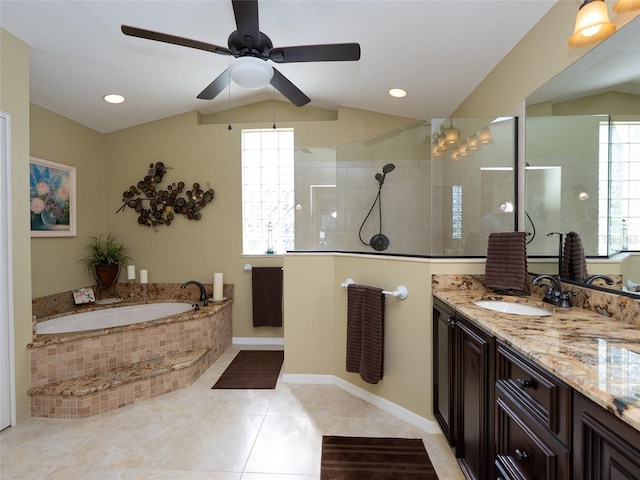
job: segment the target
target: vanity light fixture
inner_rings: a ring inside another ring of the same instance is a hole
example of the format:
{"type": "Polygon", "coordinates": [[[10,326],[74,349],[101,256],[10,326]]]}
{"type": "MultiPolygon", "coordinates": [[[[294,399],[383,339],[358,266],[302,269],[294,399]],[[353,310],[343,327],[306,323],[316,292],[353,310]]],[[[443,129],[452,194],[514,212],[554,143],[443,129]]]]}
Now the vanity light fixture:
{"type": "Polygon", "coordinates": [[[124,102],[125,102],[125,97],[121,95],[115,94],[107,94],[102,97],[103,99],[106,103],[115,104],[120,104],[124,102]]]}
{"type": "Polygon", "coordinates": [[[241,87],[248,90],[258,90],[268,85],[273,77],[274,73],[273,67],[265,61],[256,57],[245,56],[236,58],[229,64],[228,69],[230,75],[234,82],[241,87]]]}
{"type": "Polygon", "coordinates": [[[477,132],[478,138],[477,144],[480,145],[488,145],[493,143],[491,131],[490,131],[489,127],[485,127],[483,128],[477,132]]]}
{"type": "Polygon", "coordinates": [[[616,25],[610,21],[604,0],[585,0],[580,7],[576,20],[574,32],[568,40],[569,47],[580,47],[596,43],[612,35],[617,29],[616,25]]]}
{"type": "Polygon", "coordinates": [[[407,92],[405,90],[398,88],[393,88],[388,91],[388,92],[390,96],[397,98],[402,98],[407,96],[407,92]]]}
{"type": "Polygon", "coordinates": [[[640,0],[618,0],[613,7],[613,11],[618,14],[622,14],[640,10],[640,0]]]}
{"type": "Polygon", "coordinates": [[[459,130],[454,127],[451,119],[450,124],[451,125],[447,128],[446,133],[445,140],[445,144],[449,146],[453,145],[458,142],[459,138],[459,130]]]}

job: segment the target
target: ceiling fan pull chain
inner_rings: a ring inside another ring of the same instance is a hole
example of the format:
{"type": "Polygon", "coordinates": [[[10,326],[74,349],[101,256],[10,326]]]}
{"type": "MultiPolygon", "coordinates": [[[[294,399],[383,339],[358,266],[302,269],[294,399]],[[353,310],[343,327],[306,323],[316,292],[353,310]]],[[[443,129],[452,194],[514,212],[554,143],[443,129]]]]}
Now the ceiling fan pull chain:
{"type": "Polygon", "coordinates": [[[274,131],[277,127],[276,128],[275,114],[275,86],[273,89],[273,126],[274,131]]]}
{"type": "Polygon", "coordinates": [[[230,132],[232,129],[232,127],[230,119],[230,109],[231,111],[230,103],[231,91],[230,93],[231,87],[231,81],[230,74],[227,70],[228,77],[229,75],[228,94],[228,117],[229,123],[227,128],[230,132]]]}

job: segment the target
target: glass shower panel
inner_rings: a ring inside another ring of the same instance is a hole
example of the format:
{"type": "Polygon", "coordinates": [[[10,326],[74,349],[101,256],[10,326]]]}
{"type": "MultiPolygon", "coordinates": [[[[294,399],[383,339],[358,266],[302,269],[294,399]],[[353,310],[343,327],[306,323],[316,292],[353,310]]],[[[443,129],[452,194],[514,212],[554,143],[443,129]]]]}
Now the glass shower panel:
{"type": "Polygon", "coordinates": [[[488,118],[456,119],[433,121],[430,152],[431,156],[431,256],[485,256],[489,234],[493,232],[515,231],[516,222],[515,168],[517,139],[515,117],[495,119],[488,118]]]}

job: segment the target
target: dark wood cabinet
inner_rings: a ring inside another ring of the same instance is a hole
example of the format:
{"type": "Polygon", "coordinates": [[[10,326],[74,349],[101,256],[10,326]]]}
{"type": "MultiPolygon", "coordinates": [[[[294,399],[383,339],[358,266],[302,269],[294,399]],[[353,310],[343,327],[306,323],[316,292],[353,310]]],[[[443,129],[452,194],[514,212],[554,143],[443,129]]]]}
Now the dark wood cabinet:
{"type": "Polygon", "coordinates": [[[434,298],[433,321],[433,341],[434,415],[451,446],[467,479],[485,480],[490,478],[493,467],[493,411],[491,407],[493,400],[493,337],[470,321],[441,302],[434,298]]]}
{"type": "Polygon", "coordinates": [[[573,423],[573,479],[578,480],[640,480],[640,433],[579,393],[574,390],[573,395],[574,410],[573,423]]]}
{"type": "Polygon", "coordinates": [[[576,391],[536,363],[486,331],[435,297],[433,307],[433,395],[434,415],[450,445],[466,478],[472,480],[640,480],[640,432],[576,391]]]}
{"type": "Polygon", "coordinates": [[[455,447],[454,422],[454,363],[455,315],[454,311],[441,302],[434,300],[433,315],[433,333],[434,337],[433,354],[433,398],[434,416],[450,446],[455,447]]]}
{"type": "Polygon", "coordinates": [[[493,337],[459,314],[456,317],[457,377],[456,406],[456,454],[459,463],[467,478],[481,480],[491,478],[490,473],[493,467],[493,407],[493,364],[492,360],[493,348],[493,337]]]}

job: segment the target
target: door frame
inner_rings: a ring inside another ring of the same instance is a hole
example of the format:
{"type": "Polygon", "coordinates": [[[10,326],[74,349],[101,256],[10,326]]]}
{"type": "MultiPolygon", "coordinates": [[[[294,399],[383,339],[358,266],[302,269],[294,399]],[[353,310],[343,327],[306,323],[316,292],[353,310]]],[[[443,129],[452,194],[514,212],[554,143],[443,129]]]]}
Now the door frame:
{"type": "Polygon", "coordinates": [[[9,379],[2,378],[2,391],[9,397],[2,399],[3,403],[8,400],[10,404],[10,423],[6,425],[0,425],[0,428],[16,425],[15,367],[14,328],[13,275],[12,219],[12,191],[11,162],[11,118],[9,113],[0,110],[0,177],[2,181],[0,185],[0,217],[5,220],[0,222],[0,264],[4,268],[0,268],[0,305],[2,322],[6,321],[9,325],[2,325],[3,332],[8,332],[6,344],[2,345],[2,350],[7,347],[9,379]],[[8,391],[4,387],[8,385],[8,391]]]}

